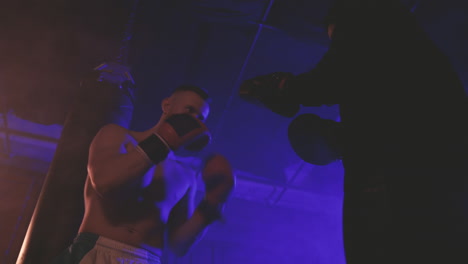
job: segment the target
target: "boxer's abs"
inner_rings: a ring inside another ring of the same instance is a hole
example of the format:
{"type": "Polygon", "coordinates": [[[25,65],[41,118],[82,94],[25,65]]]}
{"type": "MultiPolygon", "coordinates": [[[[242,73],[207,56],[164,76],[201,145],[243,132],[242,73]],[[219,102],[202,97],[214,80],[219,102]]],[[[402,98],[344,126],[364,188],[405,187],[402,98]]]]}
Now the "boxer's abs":
{"type": "Polygon", "coordinates": [[[79,232],[89,232],[136,247],[148,248],[148,246],[157,250],[163,249],[164,241],[164,229],[165,225],[161,219],[159,208],[152,203],[127,203],[123,202],[106,204],[92,189],[88,191],[85,199],[86,207],[85,214],[79,232]]]}
{"type": "Polygon", "coordinates": [[[164,247],[164,236],[166,223],[168,220],[170,212],[173,207],[184,195],[187,191],[194,176],[181,167],[175,162],[169,160],[160,165],[155,169],[151,169],[147,173],[152,175],[153,179],[150,185],[145,188],[137,195],[130,197],[122,198],[121,194],[111,198],[104,198],[95,192],[88,179],[85,189],[85,215],[82,224],[80,228],[80,232],[90,232],[136,247],[145,247],[149,246],[160,249],[164,247]]]}
{"type": "Polygon", "coordinates": [[[114,226],[84,225],[80,229],[79,233],[92,233],[132,246],[146,249],[151,248],[152,252],[160,253],[164,245],[163,238],[163,229],[162,225],[151,229],[148,229],[147,227],[139,225],[131,225],[128,224],[120,226],[114,226]]]}

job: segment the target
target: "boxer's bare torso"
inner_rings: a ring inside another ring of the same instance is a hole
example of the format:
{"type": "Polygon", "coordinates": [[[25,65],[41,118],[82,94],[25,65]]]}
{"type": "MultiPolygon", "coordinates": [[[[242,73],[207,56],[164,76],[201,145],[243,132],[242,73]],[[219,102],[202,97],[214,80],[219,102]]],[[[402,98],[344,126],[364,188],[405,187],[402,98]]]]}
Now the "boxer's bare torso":
{"type": "MultiPolygon", "coordinates": [[[[84,193],[85,201],[85,214],[79,232],[91,232],[136,247],[150,248],[155,252],[160,252],[164,245],[165,232],[170,228],[186,220],[189,216],[189,208],[193,207],[193,197],[195,193],[196,181],[194,172],[188,168],[183,166],[174,155],[170,155],[165,161],[155,166],[149,165],[141,180],[120,188],[105,195],[100,194],[93,185],[90,175],[86,181],[84,193]]],[[[107,134],[119,145],[121,154],[134,152],[138,141],[147,137],[148,132],[133,132],[114,125],[107,134]]],[[[93,175],[96,177],[111,177],[112,175],[93,175]]],[[[107,171],[100,170],[100,174],[105,174],[107,171]]],[[[93,169],[88,167],[88,171],[93,169]]]]}

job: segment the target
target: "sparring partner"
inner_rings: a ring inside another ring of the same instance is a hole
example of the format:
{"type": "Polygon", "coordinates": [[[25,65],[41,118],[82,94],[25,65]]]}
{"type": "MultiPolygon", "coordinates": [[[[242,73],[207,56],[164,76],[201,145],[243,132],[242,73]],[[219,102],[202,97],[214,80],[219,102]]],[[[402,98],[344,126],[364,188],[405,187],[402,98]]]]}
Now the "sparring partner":
{"type": "MultiPolygon", "coordinates": [[[[73,263],[88,264],[126,263],[159,264],[163,248],[168,247],[177,255],[184,255],[194,243],[199,240],[208,226],[221,218],[224,206],[234,187],[235,179],[229,162],[219,154],[212,155],[204,161],[200,172],[205,185],[205,196],[197,206],[193,206],[197,187],[196,173],[180,163],[187,154],[202,149],[210,140],[209,132],[204,123],[209,114],[208,95],[204,90],[194,86],[182,86],[174,90],[172,95],[161,102],[163,113],[156,125],[144,132],[131,131],[115,124],[106,125],[98,132],[91,144],[89,153],[88,174],[84,190],[85,212],[79,232],[72,245],[52,263],[61,264],[73,263]]],[[[102,74],[105,80],[125,79],[128,74],[117,70],[113,72],[102,74]]]]}
{"type": "MultiPolygon", "coordinates": [[[[468,250],[467,147],[467,113],[464,88],[449,61],[430,39],[409,11],[397,0],[344,0],[335,2],[327,18],[327,28],[331,41],[329,49],[313,70],[300,74],[277,72],[247,80],[241,85],[240,96],[249,101],[261,104],[276,113],[289,117],[295,116],[301,106],[314,106],[338,104],[340,108],[341,122],[338,131],[340,148],[345,173],[343,223],[345,255],[348,264],[427,263],[468,263],[468,250]]],[[[301,149],[300,141],[308,138],[309,128],[320,124],[327,126],[326,121],[300,116],[291,123],[289,134],[293,147],[312,162],[317,149],[301,149]],[[307,126],[307,119],[315,124],[307,126]]],[[[330,152],[333,159],[338,156],[330,152]]],[[[326,158],[320,162],[327,164],[326,158]]],[[[324,136],[322,142],[329,140],[324,136]]]]}

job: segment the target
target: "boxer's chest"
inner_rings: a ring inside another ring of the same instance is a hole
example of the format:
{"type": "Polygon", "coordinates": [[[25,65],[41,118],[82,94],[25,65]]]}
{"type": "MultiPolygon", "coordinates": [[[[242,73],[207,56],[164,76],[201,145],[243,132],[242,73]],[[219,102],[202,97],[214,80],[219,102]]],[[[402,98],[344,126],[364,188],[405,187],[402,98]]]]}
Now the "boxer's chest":
{"type": "Polygon", "coordinates": [[[152,174],[152,183],[148,186],[150,190],[149,191],[155,196],[154,203],[160,210],[162,219],[166,220],[171,210],[177,203],[187,192],[187,191],[193,182],[194,172],[173,160],[168,159],[161,163],[148,172],[152,174]]]}

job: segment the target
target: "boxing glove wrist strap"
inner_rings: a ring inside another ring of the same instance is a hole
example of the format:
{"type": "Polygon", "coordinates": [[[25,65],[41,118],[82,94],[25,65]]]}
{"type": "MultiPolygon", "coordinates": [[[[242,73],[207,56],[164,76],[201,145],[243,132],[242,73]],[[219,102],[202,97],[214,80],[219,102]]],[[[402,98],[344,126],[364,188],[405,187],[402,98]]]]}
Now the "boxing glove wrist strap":
{"type": "Polygon", "coordinates": [[[170,151],[170,149],[165,141],[155,134],[151,134],[151,135],[142,141],[138,144],[137,149],[144,153],[145,155],[152,163],[157,164],[165,159],[168,155],[170,151]]]}
{"type": "Polygon", "coordinates": [[[197,209],[203,216],[207,222],[209,224],[210,224],[215,221],[222,219],[222,213],[220,207],[220,206],[215,205],[211,204],[206,200],[202,200],[199,204],[197,208],[197,209]]]}

